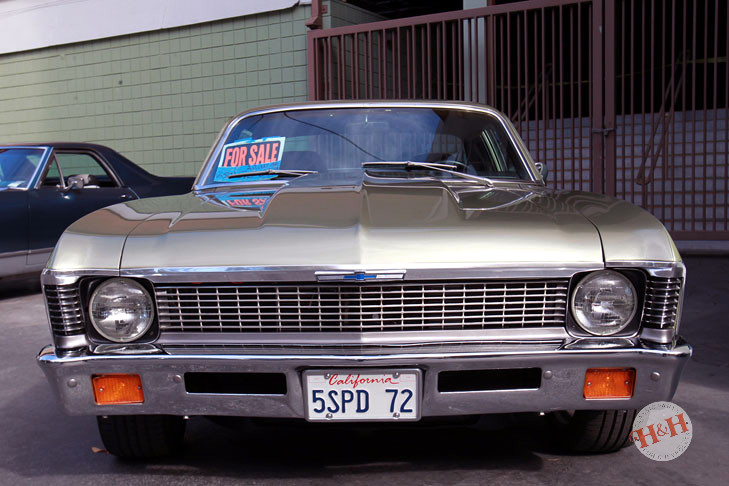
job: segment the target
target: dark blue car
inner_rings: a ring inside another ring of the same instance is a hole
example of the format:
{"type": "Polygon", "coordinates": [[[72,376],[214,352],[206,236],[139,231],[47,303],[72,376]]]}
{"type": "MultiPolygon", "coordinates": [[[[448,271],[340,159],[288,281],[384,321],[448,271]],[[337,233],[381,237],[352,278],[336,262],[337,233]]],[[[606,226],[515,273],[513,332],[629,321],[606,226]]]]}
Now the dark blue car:
{"type": "Polygon", "coordinates": [[[182,194],[190,191],[194,177],[158,177],[147,172],[117,152],[103,145],[64,142],[60,143],[12,145],[0,146],[0,278],[38,271],[43,268],[58,239],[67,226],[84,215],[100,208],[124,201],[146,197],[182,194]]]}

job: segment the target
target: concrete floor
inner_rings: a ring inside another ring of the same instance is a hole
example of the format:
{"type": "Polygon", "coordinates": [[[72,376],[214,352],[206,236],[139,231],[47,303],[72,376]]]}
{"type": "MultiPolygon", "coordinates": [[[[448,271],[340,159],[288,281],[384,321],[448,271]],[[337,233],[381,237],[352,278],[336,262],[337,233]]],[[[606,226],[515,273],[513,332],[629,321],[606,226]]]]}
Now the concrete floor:
{"type": "Polygon", "coordinates": [[[92,452],[92,447],[102,447],[93,417],[65,417],[35,362],[36,353],[50,340],[42,300],[36,280],[0,283],[0,325],[4,331],[0,344],[0,484],[170,484],[308,484],[339,483],[371,485],[381,483],[412,484],[553,484],[570,483],[593,484],[729,484],[729,309],[729,258],[687,258],[688,278],[682,333],[695,349],[694,357],[687,367],[674,400],[690,414],[694,427],[692,444],[681,457],[666,463],[651,462],[632,446],[614,454],[599,456],[568,456],[555,454],[524,424],[495,432],[473,427],[382,429],[357,428],[313,429],[309,427],[248,425],[233,430],[196,417],[189,422],[183,456],[154,463],[124,462],[106,454],[92,452]]]}

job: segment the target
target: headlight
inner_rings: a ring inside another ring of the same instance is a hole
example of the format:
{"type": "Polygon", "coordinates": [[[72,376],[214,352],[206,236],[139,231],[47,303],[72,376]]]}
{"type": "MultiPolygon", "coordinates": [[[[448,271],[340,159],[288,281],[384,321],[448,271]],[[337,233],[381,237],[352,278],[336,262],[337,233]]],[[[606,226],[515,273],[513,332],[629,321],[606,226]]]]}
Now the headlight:
{"type": "Polygon", "coordinates": [[[114,278],[106,281],[97,288],[92,295],[89,306],[92,326],[105,338],[115,342],[127,342],[132,341],[145,334],[152,324],[154,315],[152,299],[143,286],[133,280],[125,278],[114,278]]]}
{"type": "Polygon", "coordinates": [[[591,334],[603,336],[615,334],[624,329],[631,321],[635,315],[637,308],[637,300],[635,288],[626,277],[616,271],[606,270],[592,273],[583,278],[577,285],[572,296],[571,306],[573,315],[580,327],[591,334]]]}

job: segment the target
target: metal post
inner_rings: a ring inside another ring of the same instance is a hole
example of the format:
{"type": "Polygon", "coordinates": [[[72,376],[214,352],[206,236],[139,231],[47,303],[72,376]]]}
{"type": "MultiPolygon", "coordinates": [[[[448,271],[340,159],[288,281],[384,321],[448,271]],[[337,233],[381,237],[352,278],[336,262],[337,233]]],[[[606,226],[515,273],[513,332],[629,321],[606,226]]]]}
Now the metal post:
{"type": "Polygon", "coordinates": [[[604,167],[603,146],[603,96],[604,84],[602,59],[604,34],[603,0],[594,0],[592,5],[591,68],[592,79],[591,114],[591,162],[592,168],[591,173],[591,191],[603,194],[604,189],[603,176],[604,167]]]}
{"type": "Polygon", "coordinates": [[[605,10],[603,35],[604,43],[604,100],[605,106],[603,134],[604,152],[604,172],[605,194],[615,197],[616,191],[616,100],[615,85],[616,81],[615,64],[615,52],[616,48],[615,35],[616,25],[615,21],[616,9],[615,0],[605,0],[605,10]]]}

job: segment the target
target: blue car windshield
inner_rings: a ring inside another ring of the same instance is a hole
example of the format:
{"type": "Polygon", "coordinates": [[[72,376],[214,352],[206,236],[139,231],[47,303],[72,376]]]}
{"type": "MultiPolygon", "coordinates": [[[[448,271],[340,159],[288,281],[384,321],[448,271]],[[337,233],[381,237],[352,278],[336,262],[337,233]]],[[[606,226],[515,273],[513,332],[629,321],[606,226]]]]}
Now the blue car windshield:
{"type": "Polygon", "coordinates": [[[33,176],[44,153],[44,149],[28,148],[0,148],[0,189],[7,188],[26,188],[33,176]]]}
{"type": "Polygon", "coordinates": [[[492,179],[531,180],[530,175],[510,135],[497,117],[487,113],[455,109],[423,108],[371,108],[332,108],[282,111],[248,116],[238,121],[226,138],[222,149],[211,162],[204,185],[239,183],[271,177],[260,173],[267,171],[314,171],[331,179],[340,173],[365,170],[386,172],[388,177],[429,176],[453,179],[453,174],[409,166],[406,170],[395,165],[361,164],[381,162],[419,162],[444,164],[456,171],[492,179]]]}

